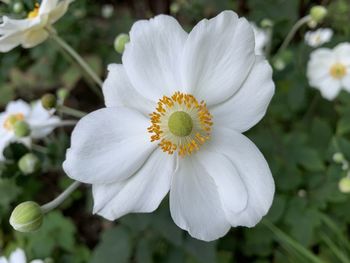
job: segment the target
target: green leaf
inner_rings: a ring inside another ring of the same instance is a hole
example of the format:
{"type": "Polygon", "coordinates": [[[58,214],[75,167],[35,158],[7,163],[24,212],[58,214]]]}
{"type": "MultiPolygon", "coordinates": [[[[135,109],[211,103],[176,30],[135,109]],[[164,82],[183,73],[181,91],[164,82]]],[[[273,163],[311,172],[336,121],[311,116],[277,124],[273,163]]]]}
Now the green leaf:
{"type": "Polygon", "coordinates": [[[132,249],[131,245],[130,234],[126,228],[122,226],[118,226],[107,230],[102,234],[102,240],[95,249],[93,253],[91,263],[112,263],[116,262],[121,263],[125,263],[129,262],[129,257],[130,259],[132,249]]]}

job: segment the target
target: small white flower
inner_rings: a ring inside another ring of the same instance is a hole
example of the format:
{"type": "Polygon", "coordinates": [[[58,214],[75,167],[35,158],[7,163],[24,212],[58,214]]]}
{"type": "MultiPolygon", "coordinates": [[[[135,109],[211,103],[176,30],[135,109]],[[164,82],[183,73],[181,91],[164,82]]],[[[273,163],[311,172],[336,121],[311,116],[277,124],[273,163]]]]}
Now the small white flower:
{"type": "Polygon", "coordinates": [[[32,138],[35,139],[43,138],[53,131],[53,127],[47,127],[51,124],[59,123],[60,119],[56,116],[52,116],[50,112],[44,109],[41,104],[40,101],[36,101],[32,106],[25,102],[21,100],[16,100],[18,101],[13,101],[8,104],[5,111],[0,114],[0,160],[4,159],[3,158],[3,151],[6,146],[11,142],[18,141],[30,146],[32,138]],[[20,138],[16,137],[14,129],[15,124],[19,121],[24,121],[29,125],[31,133],[29,137],[20,138]]]}
{"type": "Polygon", "coordinates": [[[332,100],[338,95],[342,88],[349,92],[350,90],[350,43],[342,43],[337,45],[334,49],[320,48],[312,52],[308,63],[307,70],[307,74],[309,81],[309,85],[320,90],[323,97],[329,100],[332,100]]]}
{"type": "Polygon", "coordinates": [[[314,47],[318,47],[330,41],[333,35],[333,33],[332,29],[326,28],[320,28],[314,31],[310,31],[306,32],[305,37],[305,41],[309,46],[314,47]]]}
{"type": "Polygon", "coordinates": [[[60,1],[56,0],[43,0],[40,6],[36,3],[35,9],[28,13],[27,19],[12,19],[6,16],[2,16],[2,24],[0,24],[0,52],[7,52],[21,44],[25,48],[31,48],[41,43],[47,39],[49,35],[45,28],[53,24],[64,15],[67,10],[68,6],[73,0],[64,0],[60,1]]]}
{"type": "Polygon", "coordinates": [[[267,30],[262,29],[258,27],[257,27],[255,23],[252,22],[250,23],[253,28],[255,39],[255,51],[256,55],[264,55],[265,53],[264,51],[266,47],[270,40],[270,36],[267,30]]]}
{"type": "MultiPolygon", "coordinates": [[[[14,251],[13,251],[8,259],[4,257],[0,257],[0,263],[27,263],[26,255],[25,254],[23,250],[19,248],[18,248],[14,251]]],[[[44,263],[44,261],[36,259],[37,260],[33,260],[29,262],[31,263],[44,263]]]]}
{"type": "Polygon", "coordinates": [[[233,11],[225,11],[213,19],[200,21],[188,35],[173,17],[163,15],[157,16],[153,19],[136,22],[131,29],[130,38],[122,57],[123,65],[114,64],[109,66],[109,74],[103,86],[106,108],[95,111],[80,120],[73,132],[71,142],[63,167],[70,177],[82,182],[92,184],[94,201],[94,212],[110,220],[114,220],[128,213],[154,211],[170,190],[170,207],[172,218],[179,227],[189,232],[193,237],[207,241],[216,239],[226,234],[232,226],[255,226],[270,208],[274,193],[274,182],[266,160],[254,144],[241,133],[247,131],[263,117],[274,92],[271,68],[265,58],[254,54],[254,33],[247,19],[239,18],[233,11]]]}

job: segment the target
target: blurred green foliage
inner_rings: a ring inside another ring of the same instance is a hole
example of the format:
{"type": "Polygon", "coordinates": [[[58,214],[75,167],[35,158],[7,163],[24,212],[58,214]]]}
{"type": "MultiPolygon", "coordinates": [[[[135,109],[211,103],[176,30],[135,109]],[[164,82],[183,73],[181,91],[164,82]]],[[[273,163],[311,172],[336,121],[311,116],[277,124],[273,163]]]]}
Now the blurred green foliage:
{"type": "MultiPolygon", "coordinates": [[[[302,41],[306,26],[298,33],[288,51],[291,55],[284,70],[274,72],[276,92],[265,118],[247,134],[258,146],[264,154],[272,170],[276,184],[276,194],[272,208],[263,222],[254,228],[235,228],[225,237],[215,242],[207,243],[193,239],[177,227],[170,218],[167,199],[154,214],[127,215],[114,224],[91,214],[92,201],[89,188],[81,188],[61,206],[61,211],[52,212],[46,216],[43,227],[35,234],[15,233],[8,224],[9,213],[16,204],[29,199],[43,204],[58,195],[70,182],[60,169],[69,142],[69,129],[61,129],[41,143],[44,148],[33,148],[33,152],[39,157],[42,163],[42,170],[29,176],[22,175],[16,162],[29,150],[22,145],[12,144],[6,150],[7,161],[0,165],[0,253],[8,254],[18,246],[24,248],[29,258],[51,258],[56,262],[78,263],[147,262],[189,263],[200,262],[209,263],[250,262],[257,263],[274,262],[278,263],[295,262],[350,262],[349,229],[350,220],[349,195],[341,193],[338,188],[338,182],[347,173],[331,159],[335,152],[342,152],[350,161],[350,94],[343,92],[333,103],[322,99],[317,91],[309,87],[306,77],[306,64],[312,49],[302,41]]],[[[61,36],[81,54],[101,76],[106,75],[106,64],[121,62],[121,57],[113,48],[114,38],[120,33],[127,32],[135,20],[150,17],[158,13],[170,13],[179,19],[184,27],[189,30],[200,19],[213,16],[223,10],[232,9],[258,24],[264,17],[274,21],[272,52],[276,51],[291,27],[299,18],[307,14],[310,7],[320,1],[274,0],[219,0],[129,1],[98,1],[76,0],[56,27],[61,36]],[[104,4],[113,4],[114,12],[111,18],[102,18],[101,11],[104,4]]],[[[89,89],[89,80],[84,78],[79,69],[53,42],[47,41],[38,47],[28,50],[17,48],[9,53],[0,55],[0,107],[4,107],[10,100],[20,97],[29,100],[38,99],[42,94],[64,88],[72,92],[66,104],[88,112],[104,105],[89,89]]],[[[330,13],[323,25],[335,29],[335,36],[326,46],[331,47],[350,38],[350,4],[348,0],[321,1],[328,4],[330,13]]],[[[0,14],[11,12],[13,3],[8,6],[3,3],[0,8],[0,14]]],[[[25,0],[25,8],[30,11],[33,1],[25,0]]]]}

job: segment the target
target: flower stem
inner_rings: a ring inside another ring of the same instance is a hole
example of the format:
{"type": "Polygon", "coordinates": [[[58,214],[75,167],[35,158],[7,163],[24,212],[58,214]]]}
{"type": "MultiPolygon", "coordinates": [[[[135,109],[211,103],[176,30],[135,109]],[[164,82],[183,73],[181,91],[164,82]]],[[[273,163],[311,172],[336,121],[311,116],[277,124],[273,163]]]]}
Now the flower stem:
{"type": "Polygon", "coordinates": [[[76,181],[75,181],[63,192],[57,197],[53,200],[41,206],[43,213],[47,213],[57,207],[65,201],[67,197],[79,187],[81,183],[76,181]]]}
{"type": "MultiPolygon", "coordinates": [[[[92,69],[88,64],[71,46],[56,33],[53,29],[47,28],[47,30],[49,33],[51,38],[65,51],[75,60],[78,64],[90,77],[102,90],[103,81],[100,78],[92,69]]],[[[102,97],[101,90],[94,88],[94,92],[100,96],[101,97],[102,97]]]]}
{"type": "Polygon", "coordinates": [[[278,54],[286,49],[290,43],[293,38],[295,34],[304,24],[308,23],[311,19],[310,15],[307,15],[296,22],[290,31],[280,47],[276,53],[277,54],[278,54]]]}
{"type": "Polygon", "coordinates": [[[68,126],[73,126],[78,122],[75,120],[64,120],[62,121],[61,121],[57,123],[48,124],[38,125],[32,125],[33,128],[41,128],[39,129],[46,128],[54,128],[68,126]]]}
{"type": "Polygon", "coordinates": [[[62,105],[57,108],[57,110],[58,112],[72,116],[77,118],[81,118],[85,116],[87,113],[78,110],[62,105]]]}

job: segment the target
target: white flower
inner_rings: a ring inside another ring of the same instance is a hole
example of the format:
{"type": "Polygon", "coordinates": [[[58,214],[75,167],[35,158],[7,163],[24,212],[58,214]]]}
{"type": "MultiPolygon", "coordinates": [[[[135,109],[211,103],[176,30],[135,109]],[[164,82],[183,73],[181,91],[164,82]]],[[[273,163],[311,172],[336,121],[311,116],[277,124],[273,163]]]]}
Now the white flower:
{"type": "Polygon", "coordinates": [[[264,55],[265,52],[264,51],[266,47],[270,40],[270,36],[267,30],[262,29],[258,27],[257,27],[255,23],[252,22],[250,23],[253,28],[255,39],[255,51],[256,55],[264,55]]]}
{"type": "MultiPolygon", "coordinates": [[[[4,257],[0,257],[0,263],[27,263],[27,260],[25,254],[23,250],[19,248],[18,248],[14,251],[13,251],[8,259],[4,257]]],[[[29,262],[31,263],[44,263],[44,261],[36,259],[37,260],[33,260],[29,262]]]]}
{"type": "Polygon", "coordinates": [[[341,43],[333,49],[324,48],[320,48],[312,52],[307,68],[307,74],[309,81],[309,85],[320,90],[323,97],[329,100],[332,100],[338,95],[342,88],[346,90],[346,91],[350,91],[350,43],[341,43]]]}
{"type": "Polygon", "coordinates": [[[36,139],[42,138],[46,136],[53,131],[53,127],[49,125],[53,125],[60,122],[60,120],[57,116],[53,116],[50,112],[44,109],[41,104],[40,101],[36,101],[32,106],[25,102],[21,100],[16,100],[18,101],[13,101],[8,104],[4,112],[0,113],[0,160],[4,159],[3,158],[3,151],[6,146],[11,142],[18,141],[30,146],[31,142],[31,138],[36,139]],[[29,125],[31,133],[29,137],[20,138],[16,137],[14,127],[17,121],[25,121],[29,125]]]}
{"type": "Polygon", "coordinates": [[[110,220],[114,220],[128,213],[154,211],[170,190],[170,213],[176,224],[196,238],[209,241],[225,235],[232,226],[254,226],[266,214],[272,203],[274,192],[274,182],[267,162],[254,144],[241,133],[251,128],[263,117],[274,92],[271,67],[262,56],[256,56],[254,52],[254,32],[245,18],[238,18],[233,11],[225,11],[213,19],[200,21],[188,35],[173,17],[163,15],[157,16],[153,19],[136,22],[131,29],[129,42],[122,57],[123,65],[114,64],[109,66],[109,74],[103,86],[106,108],[95,111],[80,120],[73,132],[71,142],[63,167],[70,177],[82,182],[92,184],[94,200],[94,212],[110,220]]]}
{"type": "Polygon", "coordinates": [[[64,15],[67,10],[68,6],[73,0],[64,0],[60,1],[56,0],[43,0],[40,6],[36,3],[35,9],[28,13],[27,19],[12,19],[6,16],[2,17],[3,22],[0,26],[0,52],[7,52],[21,44],[25,48],[31,48],[41,43],[47,39],[49,35],[45,28],[53,24],[64,15]]]}
{"type": "Polygon", "coordinates": [[[306,32],[305,37],[305,41],[309,46],[313,47],[317,47],[322,45],[330,41],[333,35],[333,33],[332,29],[326,28],[320,28],[314,31],[310,31],[306,32]]]}

